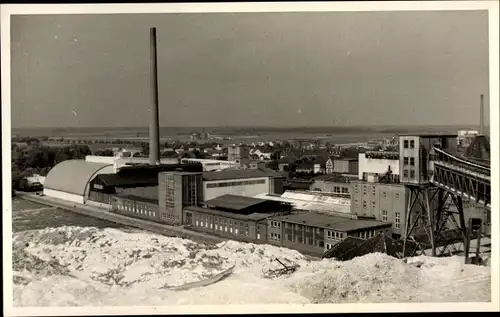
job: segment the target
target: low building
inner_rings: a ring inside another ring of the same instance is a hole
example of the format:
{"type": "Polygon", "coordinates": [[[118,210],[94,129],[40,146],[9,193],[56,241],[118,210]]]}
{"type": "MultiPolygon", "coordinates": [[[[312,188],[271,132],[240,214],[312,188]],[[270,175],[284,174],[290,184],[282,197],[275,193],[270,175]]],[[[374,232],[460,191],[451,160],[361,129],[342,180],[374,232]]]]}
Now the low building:
{"type": "Polygon", "coordinates": [[[288,214],[292,207],[288,204],[274,201],[234,195],[226,195],[204,202],[203,207],[191,206],[184,208],[184,226],[193,230],[204,232],[236,240],[249,242],[266,243],[267,231],[267,223],[266,219],[272,216],[288,214]]]}
{"type": "MultiPolygon", "coordinates": [[[[85,157],[85,161],[91,163],[111,164],[113,167],[112,173],[116,173],[120,168],[132,165],[145,164],[149,164],[149,158],[147,157],[127,156],[123,156],[123,153],[120,153],[119,155],[111,157],[102,156],[88,155],[85,157]]],[[[163,157],[159,159],[161,164],[178,164],[179,160],[176,158],[163,157]]]]}
{"type": "Polygon", "coordinates": [[[350,197],[350,178],[339,175],[331,174],[321,175],[314,178],[310,188],[311,191],[344,195],[346,197],[350,197]]]}
{"type": "Polygon", "coordinates": [[[203,199],[208,200],[227,194],[232,194],[251,197],[262,193],[283,194],[283,181],[284,177],[279,173],[268,169],[241,169],[229,170],[203,173],[203,199]]]}
{"type": "Polygon", "coordinates": [[[316,256],[322,256],[324,252],[349,236],[358,237],[364,239],[370,238],[381,232],[390,233],[392,224],[374,220],[359,220],[314,213],[300,213],[290,215],[280,216],[276,216],[268,218],[268,243],[297,250],[304,253],[316,256]]]}
{"type": "Polygon", "coordinates": [[[112,207],[111,210],[117,213],[127,216],[149,220],[155,221],[159,220],[158,199],[149,198],[140,196],[132,195],[123,195],[113,195],[111,202],[112,207]]]}

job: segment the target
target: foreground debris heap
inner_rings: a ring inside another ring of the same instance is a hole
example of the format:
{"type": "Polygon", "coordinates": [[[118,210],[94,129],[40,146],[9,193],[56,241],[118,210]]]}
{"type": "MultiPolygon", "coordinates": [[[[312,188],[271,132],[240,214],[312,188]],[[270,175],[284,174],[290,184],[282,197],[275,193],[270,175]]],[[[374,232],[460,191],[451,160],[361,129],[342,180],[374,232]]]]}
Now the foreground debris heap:
{"type": "Polygon", "coordinates": [[[288,266],[286,265],[277,258],[273,259],[283,266],[283,268],[277,269],[273,269],[266,271],[268,272],[263,272],[263,277],[268,279],[272,279],[277,278],[284,275],[289,275],[297,271],[300,267],[300,265],[295,264],[288,266]]]}

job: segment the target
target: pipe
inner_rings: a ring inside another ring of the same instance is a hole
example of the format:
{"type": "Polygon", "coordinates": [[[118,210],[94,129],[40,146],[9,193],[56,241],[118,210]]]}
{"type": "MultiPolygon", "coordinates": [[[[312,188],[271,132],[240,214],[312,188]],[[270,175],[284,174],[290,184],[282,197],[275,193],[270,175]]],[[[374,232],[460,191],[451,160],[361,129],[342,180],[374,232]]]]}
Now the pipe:
{"type": "Polygon", "coordinates": [[[157,51],[156,32],[156,28],[152,27],[150,30],[150,64],[151,86],[151,118],[149,130],[150,138],[149,151],[150,165],[156,165],[160,164],[159,134],[159,100],[158,85],[157,62],[157,51]]]}
{"type": "Polygon", "coordinates": [[[480,135],[484,135],[484,96],[485,95],[481,94],[480,99],[480,135]]]}

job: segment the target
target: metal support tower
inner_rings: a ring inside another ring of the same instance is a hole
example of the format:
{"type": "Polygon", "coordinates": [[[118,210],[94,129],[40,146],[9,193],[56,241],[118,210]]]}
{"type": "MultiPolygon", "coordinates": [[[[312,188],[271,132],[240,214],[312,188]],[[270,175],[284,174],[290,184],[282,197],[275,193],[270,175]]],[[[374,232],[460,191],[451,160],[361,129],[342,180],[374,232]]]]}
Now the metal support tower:
{"type": "Polygon", "coordinates": [[[464,242],[464,251],[467,243],[467,229],[463,207],[462,199],[445,190],[430,184],[413,185],[407,184],[406,187],[409,191],[409,199],[407,207],[404,237],[404,249],[403,254],[406,254],[407,241],[414,241],[418,246],[410,256],[414,255],[419,250],[425,254],[424,250],[430,246],[432,252],[432,256],[438,256],[438,247],[440,250],[439,255],[443,255],[447,251],[449,246],[458,242],[464,242]]]}

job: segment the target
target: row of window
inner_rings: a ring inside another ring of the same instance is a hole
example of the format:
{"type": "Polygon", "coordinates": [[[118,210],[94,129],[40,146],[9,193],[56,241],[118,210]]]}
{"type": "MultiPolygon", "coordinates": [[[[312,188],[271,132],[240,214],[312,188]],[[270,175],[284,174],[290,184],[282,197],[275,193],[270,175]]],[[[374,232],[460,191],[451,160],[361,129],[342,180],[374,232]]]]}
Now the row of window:
{"type": "MultiPolygon", "coordinates": [[[[216,219],[212,222],[211,218],[208,216],[201,216],[195,215],[195,226],[199,227],[203,227],[213,229],[217,231],[229,233],[238,235],[249,236],[249,225],[241,222],[240,221],[239,226],[237,221],[229,221],[225,219],[216,219]]],[[[260,239],[260,231],[257,235],[257,239],[260,239]]]]}
{"type": "Polygon", "coordinates": [[[235,181],[225,182],[208,183],[206,188],[208,188],[229,187],[247,185],[265,184],[267,180],[263,179],[259,179],[257,180],[235,181]]]}
{"type": "Polygon", "coordinates": [[[406,148],[411,148],[411,149],[415,148],[415,141],[413,140],[404,140],[403,145],[403,146],[406,150],[406,148]]]}
{"type": "Polygon", "coordinates": [[[164,212],[162,213],[161,214],[161,218],[163,219],[178,220],[179,218],[178,216],[168,213],[164,212]]]}
{"type": "MultiPolygon", "coordinates": [[[[290,229],[294,228],[297,231],[312,232],[314,232],[314,228],[309,226],[302,225],[298,224],[286,223],[284,225],[285,229],[290,229]]],[[[320,234],[322,229],[318,228],[316,228],[316,233],[320,234]]]]}
{"type": "Polygon", "coordinates": [[[276,241],[280,241],[281,239],[281,234],[277,233],[270,233],[270,239],[276,241]]]}
{"type": "Polygon", "coordinates": [[[286,237],[288,241],[309,245],[323,247],[324,243],[324,241],[322,240],[315,240],[311,237],[302,237],[302,235],[295,235],[295,237],[291,234],[287,234],[286,237]]]}
{"type": "Polygon", "coordinates": [[[357,236],[362,239],[367,239],[371,238],[375,236],[375,231],[374,229],[370,229],[370,230],[361,231],[357,233],[357,236]]]}
{"type": "Polygon", "coordinates": [[[340,232],[327,230],[326,232],[327,236],[328,239],[341,240],[345,238],[346,237],[346,233],[344,232],[340,232]]]}
{"type": "Polygon", "coordinates": [[[134,212],[138,214],[147,215],[153,217],[157,216],[157,211],[150,206],[145,206],[137,205],[134,209],[133,205],[125,204],[118,204],[117,208],[123,211],[134,212]]]}
{"type": "Polygon", "coordinates": [[[274,228],[281,228],[281,222],[275,221],[271,221],[271,227],[274,228]]]}

